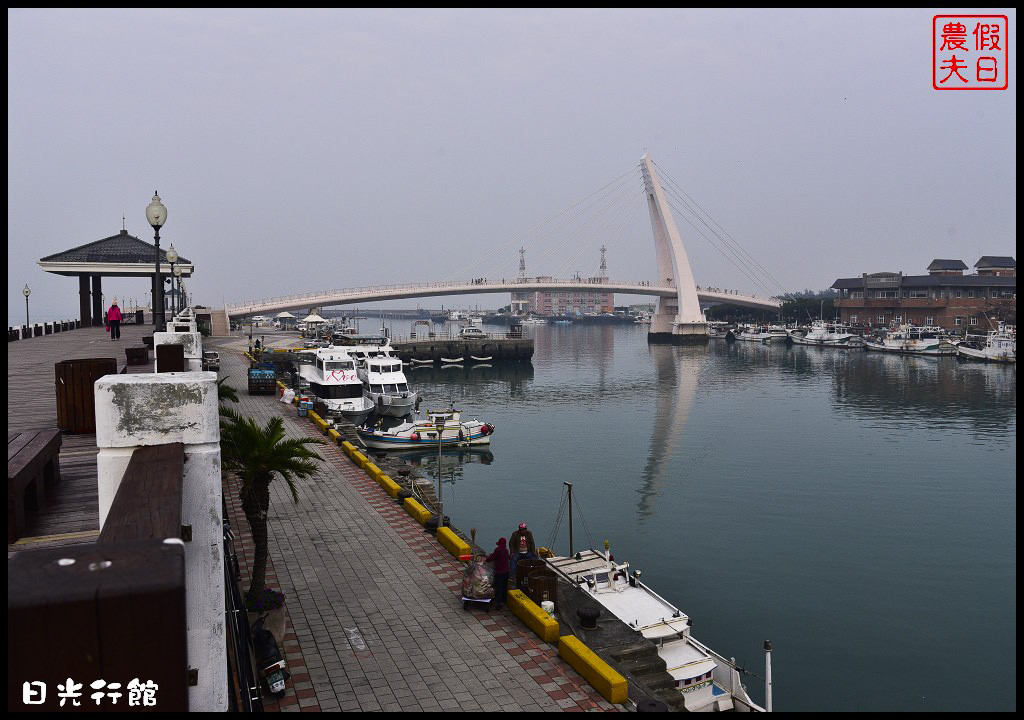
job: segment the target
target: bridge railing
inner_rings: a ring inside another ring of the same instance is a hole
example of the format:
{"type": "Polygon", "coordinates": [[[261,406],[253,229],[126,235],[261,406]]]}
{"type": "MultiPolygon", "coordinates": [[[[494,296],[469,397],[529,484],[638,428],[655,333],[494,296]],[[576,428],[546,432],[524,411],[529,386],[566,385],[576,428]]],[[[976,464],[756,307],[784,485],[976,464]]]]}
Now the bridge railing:
{"type": "MultiPolygon", "coordinates": [[[[673,285],[657,286],[648,281],[612,281],[608,280],[598,283],[583,278],[559,279],[542,277],[502,279],[500,283],[483,278],[482,282],[468,281],[448,281],[432,283],[406,283],[355,287],[267,298],[247,300],[226,305],[228,310],[238,312],[267,305],[274,305],[286,303],[308,303],[315,306],[319,302],[342,295],[352,296],[364,294],[374,294],[389,291],[411,291],[456,288],[464,288],[471,291],[474,286],[484,287],[509,286],[536,284],[567,287],[598,284],[613,287],[649,288],[656,287],[660,289],[671,288],[673,285]]],[[[745,299],[778,302],[777,298],[763,298],[757,295],[748,295],[735,290],[697,286],[697,292],[730,295],[745,299]]]]}

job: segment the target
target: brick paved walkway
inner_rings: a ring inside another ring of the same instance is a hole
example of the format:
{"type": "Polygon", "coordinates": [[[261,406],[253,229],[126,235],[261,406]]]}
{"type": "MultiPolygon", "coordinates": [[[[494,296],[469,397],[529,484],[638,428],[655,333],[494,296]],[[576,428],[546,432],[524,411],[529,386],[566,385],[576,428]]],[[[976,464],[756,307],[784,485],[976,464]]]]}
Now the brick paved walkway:
{"type": "MultiPolygon", "coordinates": [[[[279,710],[370,711],[506,711],[617,710],[598,695],[576,672],[557,657],[557,647],[541,641],[508,612],[463,611],[460,596],[462,566],[335,446],[327,443],[317,449],[325,461],[313,478],[299,483],[300,503],[293,505],[285,483],[276,480],[271,487],[269,586],[284,590],[289,618],[285,647],[292,678],[279,710]]],[[[296,417],[294,407],[277,402],[274,397],[245,395],[245,358],[226,348],[245,349],[240,341],[214,340],[211,346],[222,350],[222,374],[239,392],[241,412],[263,421],[276,414],[284,417],[287,435],[321,437],[312,423],[296,417]]],[[[238,507],[237,490],[228,490],[238,541],[236,545],[246,573],[249,559],[248,529],[238,507]]]]}

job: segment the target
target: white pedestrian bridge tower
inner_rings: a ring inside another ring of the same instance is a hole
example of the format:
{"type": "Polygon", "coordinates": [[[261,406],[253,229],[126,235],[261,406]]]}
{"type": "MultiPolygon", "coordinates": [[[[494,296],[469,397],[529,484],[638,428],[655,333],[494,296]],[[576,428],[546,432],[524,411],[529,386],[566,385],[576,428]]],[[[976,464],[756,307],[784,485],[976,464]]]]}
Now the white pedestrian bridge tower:
{"type": "Polygon", "coordinates": [[[663,286],[675,286],[676,292],[675,297],[660,297],[648,337],[649,342],[668,342],[677,343],[702,342],[707,340],[707,322],[699,303],[696,285],[688,258],[653,162],[648,154],[643,154],[641,165],[645,189],[655,242],[658,276],[655,284],[663,286]]]}

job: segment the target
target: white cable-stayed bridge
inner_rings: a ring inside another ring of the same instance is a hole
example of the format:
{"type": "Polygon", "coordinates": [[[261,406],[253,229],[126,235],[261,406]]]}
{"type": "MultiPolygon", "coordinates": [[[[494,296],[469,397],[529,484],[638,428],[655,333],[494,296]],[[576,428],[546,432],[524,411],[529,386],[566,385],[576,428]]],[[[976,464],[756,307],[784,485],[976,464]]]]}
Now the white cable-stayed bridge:
{"type": "Polygon", "coordinates": [[[664,186],[650,155],[644,154],[641,164],[532,230],[543,252],[535,262],[541,262],[574,241],[580,248],[559,266],[559,273],[570,267],[585,247],[593,248],[594,239],[603,233],[621,235],[629,223],[631,202],[644,195],[652,227],[655,245],[657,281],[625,281],[608,279],[603,272],[597,277],[560,279],[550,276],[526,277],[521,253],[519,276],[498,278],[501,270],[468,280],[462,279],[480,273],[476,268],[497,256],[506,264],[512,247],[520,243],[518,238],[494,250],[448,278],[437,282],[410,283],[326,290],[226,304],[225,314],[234,317],[390,300],[493,293],[560,292],[593,292],[644,295],[659,298],[650,331],[651,340],[677,342],[707,338],[707,323],[701,306],[720,303],[762,310],[779,310],[782,301],[773,296],[786,290],[673,180],[664,186]],[[673,214],[673,210],[765,294],[761,295],[697,285],[673,214]],[[637,168],[643,185],[639,188],[632,182],[637,168]],[[560,231],[568,234],[561,242],[552,240],[560,231]]]}

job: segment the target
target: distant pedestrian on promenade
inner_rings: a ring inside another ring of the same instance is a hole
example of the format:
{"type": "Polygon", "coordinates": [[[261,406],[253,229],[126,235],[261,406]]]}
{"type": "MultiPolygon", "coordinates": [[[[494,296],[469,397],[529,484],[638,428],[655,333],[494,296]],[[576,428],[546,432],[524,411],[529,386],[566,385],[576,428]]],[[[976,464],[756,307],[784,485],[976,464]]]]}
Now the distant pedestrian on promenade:
{"type": "Polygon", "coordinates": [[[112,341],[120,340],[120,326],[122,319],[122,315],[115,297],[107,313],[107,325],[112,341]]]}
{"type": "Polygon", "coordinates": [[[521,560],[537,558],[536,549],[532,532],[528,530],[524,521],[515,532],[509,537],[509,544],[511,556],[510,573],[515,574],[516,564],[521,560]]]}
{"type": "Polygon", "coordinates": [[[485,560],[494,562],[495,582],[495,607],[499,608],[507,602],[507,596],[509,573],[510,568],[509,563],[510,558],[508,550],[506,546],[506,539],[502,537],[498,539],[495,550],[485,560]]]}

